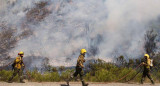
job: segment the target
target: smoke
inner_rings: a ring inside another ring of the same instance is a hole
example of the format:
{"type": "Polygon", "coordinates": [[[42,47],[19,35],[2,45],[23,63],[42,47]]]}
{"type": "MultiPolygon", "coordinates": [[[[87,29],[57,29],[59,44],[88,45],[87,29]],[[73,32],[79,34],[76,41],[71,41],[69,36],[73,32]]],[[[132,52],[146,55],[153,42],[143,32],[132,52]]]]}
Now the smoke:
{"type": "Polygon", "coordinates": [[[10,51],[10,55],[14,56],[20,51],[24,51],[26,56],[38,56],[45,57],[49,58],[50,64],[56,66],[64,65],[66,66],[75,65],[78,56],[81,48],[86,48],[88,52],[87,57],[91,57],[100,58],[106,60],[106,61],[112,59],[116,55],[125,55],[131,58],[137,58],[144,53],[144,49],[143,45],[144,41],[144,35],[146,31],[150,28],[150,22],[157,20],[160,14],[160,0],[46,0],[10,0],[11,2],[6,1],[8,0],[0,0],[4,4],[0,6],[0,22],[5,22],[9,25],[15,26],[18,30],[16,34],[21,33],[24,28],[32,30],[33,34],[26,38],[19,41],[16,47],[10,51]],[[45,6],[37,6],[37,4],[42,2],[46,2],[45,6]],[[35,10],[39,9],[40,11],[35,10]],[[28,15],[30,15],[28,19],[28,15]]]}

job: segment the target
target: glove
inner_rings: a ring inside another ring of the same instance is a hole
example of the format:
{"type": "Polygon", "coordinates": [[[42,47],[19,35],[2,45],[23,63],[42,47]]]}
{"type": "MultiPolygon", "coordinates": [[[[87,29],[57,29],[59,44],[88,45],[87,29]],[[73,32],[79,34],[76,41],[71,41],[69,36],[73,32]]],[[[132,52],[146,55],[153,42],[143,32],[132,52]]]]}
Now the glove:
{"type": "Polygon", "coordinates": [[[142,62],[142,66],[143,65],[146,63],[142,62]]]}

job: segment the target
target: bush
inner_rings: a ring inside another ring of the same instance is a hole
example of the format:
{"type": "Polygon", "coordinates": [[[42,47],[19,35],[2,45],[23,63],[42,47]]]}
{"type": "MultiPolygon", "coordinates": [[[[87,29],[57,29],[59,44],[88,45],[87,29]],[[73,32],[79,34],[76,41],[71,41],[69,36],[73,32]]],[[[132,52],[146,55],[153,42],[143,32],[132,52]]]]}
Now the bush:
{"type": "Polygon", "coordinates": [[[110,82],[116,79],[116,77],[117,76],[113,75],[113,73],[107,70],[102,69],[97,71],[96,71],[95,75],[96,79],[96,81],[101,82],[110,82]]]}
{"type": "MultiPolygon", "coordinates": [[[[129,80],[138,73],[137,72],[137,71],[130,68],[118,67],[112,64],[106,63],[95,63],[90,65],[90,70],[85,74],[84,78],[86,81],[95,82],[112,82],[118,80],[127,74],[128,76],[122,80],[118,81],[120,82],[124,82],[129,80]],[[132,71],[129,75],[128,73],[131,71],[132,71]]],[[[55,82],[64,81],[69,78],[74,73],[75,69],[71,69],[65,70],[61,72],[55,71],[47,71],[43,73],[38,72],[36,68],[34,71],[27,71],[26,73],[30,81],[47,82],[55,82]]],[[[2,81],[6,81],[12,76],[13,72],[14,71],[9,71],[3,70],[1,71],[0,72],[0,80],[2,81]]],[[[152,75],[153,79],[156,80],[160,81],[160,72],[154,71],[153,70],[152,75]]],[[[135,82],[140,82],[142,75],[141,71],[132,81],[135,82]]],[[[14,81],[19,81],[19,79],[17,75],[13,80],[14,81]]]]}
{"type": "Polygon", "coordinates": [[[55,82],[60,81],[60,74],[59,76],[58,72],[46,72],[43,74],[36,72],[38,71],[34,71],[31,73],[32,81],[37,81],[41,82],[44,81],[49,82],[49,81],[54,82],[57,81],[55,82]]]}
{"type": "Polygon", "coordinates": [[[71,74],[72,75],[74,71],[74,69],[71,70],[69,69],[67,70],[63,72],[62,71],[61,78],[62,82],[63,81],[70,78],[71,74]]]}
{"type": "MultiPolygon", "coordinates": [[[[0,71],[0,80],[3,81],[8,81],[8,79],[12,76],[13,72],[14,71],[9,71],[4,70],[0,71]]],[[[18,81],[19,80],[17,75],[16,77],[14,77],[13,81],[18,81]]]]}
{"type": "Polygon", "coordinates": [[[60,81],[60,74],[59,76],[58,72],[50,72],[52,73],[47,72],[42,75],[43,77],[43,81],[47,81],[56,82],[60,81]]]}

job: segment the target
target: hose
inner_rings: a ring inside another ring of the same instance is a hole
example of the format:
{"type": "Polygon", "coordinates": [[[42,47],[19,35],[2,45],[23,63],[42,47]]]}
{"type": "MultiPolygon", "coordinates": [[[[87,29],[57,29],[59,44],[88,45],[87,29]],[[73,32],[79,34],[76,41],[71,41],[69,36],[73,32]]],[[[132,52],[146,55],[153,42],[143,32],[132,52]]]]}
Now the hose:
{"type": "Polygon", "coordinates": [[[141,71],[143,69],[141,69],[135,74],[137,75],[135,75],[130,79],[126,81],[125,82],[125,83],[130,81],[134,79],[141,71]]]}
{"type": "Polygon", "coordinates": [[[134,70],[140,67],[142,64],[139,65],[128,73],[126,75],[119,79],[113,82],[117,82],[124,79],[125,78],[134,70]]]}

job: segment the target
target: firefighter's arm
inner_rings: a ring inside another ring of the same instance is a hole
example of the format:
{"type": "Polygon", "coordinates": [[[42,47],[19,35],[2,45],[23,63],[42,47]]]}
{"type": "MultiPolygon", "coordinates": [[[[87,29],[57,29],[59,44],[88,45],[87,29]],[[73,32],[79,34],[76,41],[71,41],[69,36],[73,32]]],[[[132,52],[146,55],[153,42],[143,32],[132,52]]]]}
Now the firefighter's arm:
{"type": "Polygon", "coordinates": [[[142,62],[142,65],[146,65],[146,63],[144,62],[142,62]]]}
{"type": "Polygon", "coordinates": [[[142,65],[149,66],[149,64],[147,63],[142,62],[142,65]]]}
{"type": "Polygon", "coordinates": [[[20,58],[16,58],[15,62],[18,63],[21,61],[20,58]]]}
{"type": "Polygon", "coordinates": [[[22,63],[22,66],[25,67],[24,63],[22,63]]]}
{"type": "Polygon", "coordinates": [[[83,66],[82,61],[79,62],[79,63],[82,68],[84,68],[84,64],[83,66]]]}
{"type": "Polygon", "coordinates": [[[15,58],[14,63],[16,63],[16,59],[15,58]]]}
{"type": "Polygon", "coordinates": [[[24,63],[22,63],[22,66],[25,67],[24,63]]]}
{"type": "Polygon", "coordinates": [[[84,58],[83,62],[87,61],[85,60],[84,58]]]}
{"type": "Polygon", "coordinates": [[[25,67],[23,60],[22,61],[22,66],[25,67]]]}

